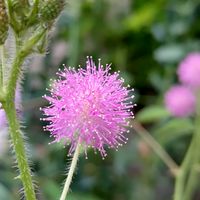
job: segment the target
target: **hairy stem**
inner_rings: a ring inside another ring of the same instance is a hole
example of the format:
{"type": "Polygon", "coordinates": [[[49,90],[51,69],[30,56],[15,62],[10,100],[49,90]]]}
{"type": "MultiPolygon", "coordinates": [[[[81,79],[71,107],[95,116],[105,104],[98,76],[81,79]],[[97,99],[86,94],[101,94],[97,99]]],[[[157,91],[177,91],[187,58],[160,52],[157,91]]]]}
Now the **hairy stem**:
{"type": "Polygon", "coordinates": [[[143,139],[154,151],[162,160],[169,168],[172,174],[175,175],[176,175],[177,172],[179,167],[178,166],[175,162],[170,156],[162,147],[149,133],[144,127],[140,125],[141,124],[135,121],[137,120],[135,120],[132,122],[133,128],[143,139]]]}
{"type": "MultiPolygon", "coordinates": [[[[5,92],[6,92],[0,99],[1,102],[6,113],[7,118],[10,129],[10,133],[11,139],[14,149],[16,156],[18,166],[20,173],[20,178],[23,184],[25,196],[27,200],[34,200],[36,199],[34,190],[32,182],[31,174],[26,156],[24,142],[20,129],[20,124],[17,118],[15,106],[15,92],[18,79],[21,72],[21,67],[26,57],[31,53],[32,53],[33,48],[37,43],[40,39],[46,30],[42,28],[42,29],[34,34],[31,38],[26,41],[22,47],[18,49],[14,60],[12,64],[12,66],[9,78],[5,86],[5,92]]],[[[16,41],[18,41],[18,38],[16,38],[16,41]]]]}
{"type": "Polygon", "coordinates": [[[1,60],[0,71],[0,88],[2,91],[4,81],[3,78],[5,64],[4,55],[4,47],[2,44],[0,47],[1,60]]]}
{"type": "Polygon", "coordinates": [[[6,86],[7,86],[6,93],[7,99],[10,99],[7,101],[13,101],[15,93],[15,92],[17,81],[19,77],[21,69],[21,65],[23,64],[25,57],[21,55],[19,54],[21,53],[17,54],[14,60],[11,71],[10,76],[8,82],[6,86]]]}
{"type": "Polygon", "coordinates": [[[68,174],[63,190],[61,195],[60,200],[65,200],[69,189],[69,187],[71,183],[72,179],[77,163],[80,149],[80,144],[78,143],[75,151],[73,157],[70,168],[68,174]]]}
{"type": "MultiPolygon", "coordinates": [[[[27,41],[26,42],[24,46],[18,51],[13,63],[9,79],[8,80],[6,91],[7,91],[7,95],[12,101],[14,98],[15,90],[17,82],[18,79],[21,71],[21,67],[25,59],[31,52],[33,47],[41,38],[45,32],[47,30],[43,29],[42,30],[34,35],[27,41]]],[[[17,42],[17,37],[16,40],[17,42]]]]}
{"type": "Polygon", "coordinates": [[[32,182],[31,172],[28,165],[27,156],[26,158],[24,143],[22,135],[20,130],[20,126],[19,122],[17,118],[14,102],[12,100],[11,102],[7,101],[4,104],[3,102],[3,107],[6,113],[10,129],[10,134],[13,145],[14,150],[16,155],[16,159],[18,164],[18,167],[20,172],[20,176],[19,176],[23,184],[25,197],[28,200],[36,200],[34,189],[32,182]]]}

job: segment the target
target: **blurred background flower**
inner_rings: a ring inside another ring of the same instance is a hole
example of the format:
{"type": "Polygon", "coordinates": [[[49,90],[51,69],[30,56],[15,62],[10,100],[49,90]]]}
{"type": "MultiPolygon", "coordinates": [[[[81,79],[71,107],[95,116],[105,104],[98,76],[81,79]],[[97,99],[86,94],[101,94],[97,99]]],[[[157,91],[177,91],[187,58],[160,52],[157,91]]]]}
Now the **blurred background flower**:
{"type": "Polygon", "coordinates": [[[165,104],[167,108],[172,114],[173,115],[177,117],[186,117],[194,113],[195,109],[196,100],[195,96],[191,90],[187,87],[182,85],[177,85],[172,87],[166,92],[165,97],[165,104]]]}
{"type": "Polygon", "coordinates": [[[200,52],[196,52],[194,53],[190,53],[187,57],[182,60],[180,64],[177,72],[179,79],[182,83],[192,87],[195,88],[200,88],[200,76],[199,78],[200,72],[200,52]]]}

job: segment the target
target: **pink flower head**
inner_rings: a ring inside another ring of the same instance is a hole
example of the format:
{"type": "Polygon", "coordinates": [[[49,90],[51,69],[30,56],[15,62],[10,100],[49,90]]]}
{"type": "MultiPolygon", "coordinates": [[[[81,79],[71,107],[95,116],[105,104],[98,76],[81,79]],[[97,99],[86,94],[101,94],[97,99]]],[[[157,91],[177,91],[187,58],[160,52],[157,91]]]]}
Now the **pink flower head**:
{"type": "Polygon", "coordinates": [[[190,53],[180,64],[177,73],[180,81],[184,84],[190,86],[194,88],[200,88],[200,53],[196,53],[198,52],[194,53],[190,53]]]}
{"type": "Polygon", "coordinates": [[[65,142],[71,143],[69,154],[73,153],[79,140],[86,152],[87,148],[91,147],[100,151],[102,157],[106,157],[105,145],[107,145],[111,148],[116,148],[126,142],[127,139],[124,135],[124,131],[128,132],[125,127],[129,125],[128,119],[133,117],[131,110],[134,106],[131,101],[132,97],[128,94],[132,91],[123,86],[123,79],[119,79],[119,73],[110,74],[110,65],[106,65],[105,69],[101,64],[99,59],[98,68],[89,56],[86,63],[86,69],[80,68],[76,70],[73,68],[66,69],[58,72],[59,79],[53,83],[52,89],[50,91],[52,96],[43,96],[49,101],[50,105],[47,107],[42,109],[46,117],[42,120],[51,122],[44,129],[50,131],[56,142],[60,142],[63,138],[65,142]]]}
{"type": "Polygon", "coordinates": [[[191,90],[187,87],[182,85],[177,85],[172,87],[166,92],[165,97],[165,104],[167,108],[173,116],[180,117],[185,117],[190,115],[194,112],[195,108],[196,100],[194,95],[191,90]]]}

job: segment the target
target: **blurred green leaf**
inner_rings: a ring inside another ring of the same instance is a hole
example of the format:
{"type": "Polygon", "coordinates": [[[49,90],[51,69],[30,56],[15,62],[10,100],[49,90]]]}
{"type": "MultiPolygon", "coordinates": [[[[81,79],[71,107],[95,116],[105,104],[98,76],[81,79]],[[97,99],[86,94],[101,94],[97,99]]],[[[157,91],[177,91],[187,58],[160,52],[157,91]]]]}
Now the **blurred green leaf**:
{"type": "Polygon", "coordinates": [[[194,128],[194,126],[192,122],[192,120],[188,119],[182,119],[174,118],[169,121],[161,126],[161,127],[154,131],[154,136],[160,143],[164,145],[177,138],[181,136],[188,135],[186,134],[191,134],[194,128]]]}
{"type": "Polygon", "coordinates": [[[185,53],[185,47],[181,44],[182,45],[178,44],[170,44],[162,46],[155,50],[154,55],[155,59],[160,62],[169,63],[174,63],[180,61],[181,58],[184,57],[185,53]]]}
{"type": "Polygon", "coordinates": [[[148,107],[147,107],[143,109],[139,112],[138,113],[136,116],[136,118],[139,122],[144,123],[149,123],[157,121],[161,119],[166,118],[170,116],[169,112],[163,107],[161,106],[150,106],[148,107]]]}
{"type": "Polygon", "coordinates": [[[184,21],[179,20],[174,22],[173,22],[169,28],[170,34],[173,35],[178,36],[183,34],[187,31],[189,24],[184,21]]]}

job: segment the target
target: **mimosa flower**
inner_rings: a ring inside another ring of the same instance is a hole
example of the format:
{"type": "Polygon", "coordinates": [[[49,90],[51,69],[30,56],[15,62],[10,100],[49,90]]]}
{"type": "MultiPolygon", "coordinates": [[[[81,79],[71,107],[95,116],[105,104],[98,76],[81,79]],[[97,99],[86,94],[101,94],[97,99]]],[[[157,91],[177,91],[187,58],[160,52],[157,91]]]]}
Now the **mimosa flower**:
{"type": "Polygon", "coordinates": [[[48,100],[50,105],[47,107],[42,109],[46,117],[42,119],[50,123],[44,128],[52,133],[50,134],[55,138],[55,142],[63,141],[71,144],[69,154],[73,153],[79,141],[87,152],[87,147],[91,147],[100,151],[102,157],[106,157],[105,145],[111,148],[117,148],[127,141],[127,139],[123,132],[128,132],[126,127],[129,125],[128,119],[133,117],[133,112],[131,111],[134,106],[131,100],[130,92],[133,91],[123,86],[124,80],[119,78],[119,74],[115,72],[114,74],[110,74],[110,65],[102,66],[100,60],[97,67],[91,58],[88,58],[86,64],[86,69],[80,68],[76,70],[72,68],[61,70],[57,73],[59,77],[52,85],[50,96],[43,96],[48,100]]]}

